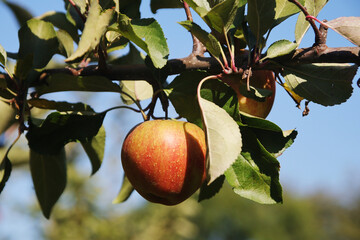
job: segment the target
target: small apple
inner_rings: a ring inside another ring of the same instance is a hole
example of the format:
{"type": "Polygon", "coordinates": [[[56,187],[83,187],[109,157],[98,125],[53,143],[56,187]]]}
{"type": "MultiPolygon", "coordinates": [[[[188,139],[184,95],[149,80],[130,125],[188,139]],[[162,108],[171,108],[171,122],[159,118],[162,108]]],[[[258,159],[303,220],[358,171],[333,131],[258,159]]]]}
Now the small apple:
{"type": "Polygon", "coordinates": [[[275,76],[273,72],[269,70],[256,70],[252,72],[250,79],[250,85],[256,88],[261,89],[267,89],[272,91],[272,94],[270,96],[266,97],[265,101],[261,102],[251,98],[246,97],[240,93],[240,85],[246,86],[246,79],[241,79],[241,76],[236,74],[232,75],[223,75],[222,80],[226,83],[233,88],[237,95],[239,103],[239,110],[248,114],[262,118],[266,118],[270,112],[274,102],[276,86],[275,83],[275,76]]]}
{"type": "Polygon", "coordinates": [[[188,122],[172,120],[153,120],[151,121],[146,121],[138,125],[128,134],[123,143],[121,155],[123,168],[126,175],[136,191],[148,201],[168,205],[175,205],[187,199],[199,188],[206,178],[206,148],[205,135],[202,129],[196,125],[188,122]]]}

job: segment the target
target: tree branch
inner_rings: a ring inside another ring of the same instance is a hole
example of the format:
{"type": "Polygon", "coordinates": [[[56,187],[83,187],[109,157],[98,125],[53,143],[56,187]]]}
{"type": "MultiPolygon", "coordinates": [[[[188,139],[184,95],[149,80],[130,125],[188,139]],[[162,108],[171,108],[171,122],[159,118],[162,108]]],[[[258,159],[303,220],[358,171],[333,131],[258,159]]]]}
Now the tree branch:
{"type": "MultiPolygon", "coordinates": [[[[360,65],[360,47],[349,47],[331,48],[322,45],[318,46],[299,49],[293,53],[277,59],[277,61],[286,63],[287,65],[292,64],[296,65],[299,64],[322,63],[351,63],[360,65]]],[[[151,70],[144,65],[108,65],[107,71],[100,71],[97,66],[92,65],[82,68],[75,69],[67,68],[51,69],[45,70],[36,84],[42,84],[44,79],[49,75],[59,73],[63,73],[71,75],[87,76],[96,75],[101,75],[113,80],[145,80],[151,83],[154,81],[151,77],[151,70]]],[[[185,71],[196,70],[205,70],[212,74],[216,74],[221,73],[222,69],[218,62],[214,58],[197,56],[193,58],[188,57],[179,59],[173,59],[169,60],[165,70],[168,75],[174,75],[185,71]]],[[[241,59],[235,59],[240,67],[242,62],[246,61],[247,55],[241,55],[241,59]]],[[[276,71],[276,66],[272,65],[271,68],[275,68],[276,71]]]]}

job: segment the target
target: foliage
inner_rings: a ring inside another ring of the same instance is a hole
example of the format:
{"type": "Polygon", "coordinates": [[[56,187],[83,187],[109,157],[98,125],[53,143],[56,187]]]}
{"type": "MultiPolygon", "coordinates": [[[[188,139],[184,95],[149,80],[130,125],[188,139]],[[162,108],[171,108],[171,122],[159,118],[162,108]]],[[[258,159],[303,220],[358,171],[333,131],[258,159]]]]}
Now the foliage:
{"type": "MultiPolygon", "coordinates": [[[[286,204],[279,206],[260,205],[248,200],[236,197],[228,185],[224,185],[222,192],[210,200],[203,201],[199,204],[194,197],[176,206],[172,207],[149,203],[121,213],[108,209],[95,200],[102,190],[84,181],[88,177],[76,171],[73,167],[69,167],[69,185],[65,192],[67,201],[60,201],[59,206],[55,208],[50,222],[41,227],[45,239],[53,240],[73,238],[78,240],[91,238],[100,239],[152,239],[156,240],[173,239],[239,239],[269,240],[276,239],[282,240],[291,239],[297,240],[326,239],[330,240],[343,239],[354,240],[359,238],[360,232],[358,227],[360,206],[359,198],[354,198],[352,204],[345,207],[326,194],[318,194],[306,197],[297,197],[285,193],[286,204]]],[[[41,219],[39,213],[35,219],[41,219]]]]}
{"type": "MultiPolygon", "coordinates": [[[[238,90],[245,95],[260,101],[269,96],[248,82],[252,72],[267,69],[274,71],[280,84],[296,99],[297,105],[303,99],[319,104],[325,106],[340,104],[350,98],[353,90],[352,81],[356,73],[359,61],[359,49],[330,49],[325,45],[327,28],[332,28],[359,47],[359,28],[351,22],[358,22],[359,18],[340,18],[326,23],[321,21],[319,29],[315,24],[316,17],[328,0],[269,0],[228,0],[212,1],[202,0],[170,1],[164,0],[150,1],[153,13],[161,8],[183,7],[188,11],[190,6],[202,19],[203,23],[195,23],[188,12],[188,20],[179,23],[193,35],[194,49],[186,59],[168,59],[170,51],[161,27],[154,18],[141,18],[139,7],[141,1],[97,0],[65,1],[65,12],[50,12],[34,18],[26,10],[15,4],[5,3],[15,15],[20,24],[19,35],[19,50],[16,54],[9,53],[0,46],[0,65],[5,71],[0,77],[0,99],[15,109],[19,135],[26,134],[30,151],[30,167],[36,194],[45,217],[49,218],[52,208],[64,191],[67,180],[67,162],[63,147],[70,142],[80,142],[89,157],[94,173],[100,168],[104,153],[105,133],[102,123],[108,111],[124,108],[139,112],[146,121],[154,117],[154,111],[158,99],[164,112],[163,118],[168,118],[168,109],[170,104],[174,107],[179,116],[202,127],[206,134],[208,174],[209,181],[201,188],[201,196],[211,197],[221,189],[222,184],[211,184],[226,180],[240,196],[262,203],[281,203],[283,199],[279,176],[280,164],[276,158],[286,149],[292,145],[297,134],[295,130],[284,131],[272,122],[240,112],[236,95],[232,88],[223,82],[224,77],[230,75],[247,80],[247,87],[238,90]],[[65,91],[106,92],[119,93],[125,104],[98,113],[84,103],[71,103],[64,101],[48,101],[44,94],[65,91]],[[266,42],[271,31],[288,18],[300,12],[295,29],[295,42],[282,39],[270,44],[266,42]],[[314,46],[300,50],[299,44],[310,26],[315,34],[314,46]],[[66,58],[61,68],[50,68],[57,54],[66,58]],[[122,52],[128,44],[130,50],[124,58],[116,58],[115,52],[122,52]],[[45,116],[38,117],[34,112],[39,109],[49,110],[45,116]],[[8,67],[9,57],[16,62],[14,70],[8,67]],[[148,98],[152,99],[147,107],[143,108],[141,103],[148,98]],[[179,74],[170,84],[167,80],[167,76],[179,74]],[[212,57],[204,58],[205,49],[212,57]],[[205,30],[205,23],[210,31],[205,30]]],[[[0,192],[4,187],[11,174],[11,150],[17,139],[0,160],[0,192]]],[[[131,187],[127,182],[115,202],[121,202],[129,197],[131,187]]],[[[2,134],[6,129],[10,120],[6,117],[0,119],[2,134]]]]}

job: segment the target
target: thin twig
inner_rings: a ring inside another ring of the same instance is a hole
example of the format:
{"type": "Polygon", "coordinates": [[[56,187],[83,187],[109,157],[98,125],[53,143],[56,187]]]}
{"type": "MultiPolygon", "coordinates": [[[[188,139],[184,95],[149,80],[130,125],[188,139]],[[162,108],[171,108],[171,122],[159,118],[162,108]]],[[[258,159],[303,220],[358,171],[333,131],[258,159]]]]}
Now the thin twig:
{"type": "Polygon", "coordinates": [[[82,14],[80,10],[76,5],[76,3],[72,0],[68,0],[70,4],[74,7],[75,10],[84,22],[86,21],[86,17],[82,14]]]}
{"type": "Polygon", "coordinates": [[[313,29],[313,30],[315,34],[315,45],[318,45],[321,40],[321,36],[320,32],[315,23],[314,19],[309,16],[311,16],[305,7],[300,3],[296,0],[287,0],[290,2],[296,5],[304,14],[306,19],[310,24],[313,29]]]}
{"type": "MultiPolygon", "coordinates": [[[[193,45],[192,54],[196,56],[203,56],[206,50],[205,46],[204,46],[194,34],[190,34],[192,35],[193,43],[193,45]]],[[[193,22],[193,18],[191,13],[189,5],[184,1],[183,3],[185,12],[188,20],[192,22],[193,22]]]]}

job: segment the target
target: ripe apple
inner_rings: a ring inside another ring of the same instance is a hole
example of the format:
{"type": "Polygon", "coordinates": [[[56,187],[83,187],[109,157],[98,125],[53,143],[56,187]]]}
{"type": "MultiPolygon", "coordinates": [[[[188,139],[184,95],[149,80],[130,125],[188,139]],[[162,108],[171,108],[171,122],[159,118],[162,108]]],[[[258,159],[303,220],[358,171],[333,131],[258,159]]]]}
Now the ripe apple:
{"type": "Polygon", "coordinates": [[[128,134],[123,143],[121,155],[124,172],[135,189],[142,196],[149,201],[169,205],[175,205],[187,199],[199,188],[206,178],[206,169],[205,165],[206,155],[206,148],[205,135],[202,129],[194,124],[187,122],[172,120],[154,120],[150,121],[146,121],[138,125],[128,134]]]}
{"type": "Polygon", "coordinates": [[[261,102],[251,98],[246,97],[240,93],[240,89],[241,85],[246,86],[246,79],[241,79],[241,75],[223,75],[222,80],[226,83],[233,88],[237,95],[239,103],[239,110],[248,114],[262,118],[266,118],[270,112],[274,102],[276,86],[275,83],[275,76],[273,72],[269,70],[256,70],[252,72],[250,79],[250,85],[256,88],[261,89],[267,89],[272,91],[272,94],[270,96],[266,97],[265,101],[261,102]]]}

